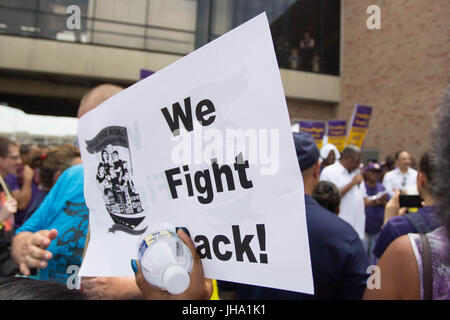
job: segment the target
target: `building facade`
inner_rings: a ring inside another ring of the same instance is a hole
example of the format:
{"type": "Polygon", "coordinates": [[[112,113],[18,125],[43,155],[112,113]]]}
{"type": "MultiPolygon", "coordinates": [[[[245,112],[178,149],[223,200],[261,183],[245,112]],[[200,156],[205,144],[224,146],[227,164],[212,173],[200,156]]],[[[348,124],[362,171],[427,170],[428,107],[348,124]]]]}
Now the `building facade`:
{"type": "Polygon", "coordinates": [[[337,117],[347,119],[351,116],[353,104],[359,103],[375,107],[365,142],[365,149],[377,149],[381,159],[401,149],[407,149],[417,161],[429,146],[434,113],[442,102],[444,92],[450,81],[450,2],[445,0],[423,1],[419,0],[401,1],[371,0],[343,0],[341,94],[341,100],[337,107],[337,117]],[[377,4],[381,10],[381,30],[368,30],[365,22],[369,16],[366,12],[366,7],[377,4]]]}
{"type": "Polygon", "coordinates": [[[291,120],[307,119],[318,120],[340,119],[349,120],[355,103],[374,107],[364,149],[373,151],[379,160],[401,148],[409,149],[416,159],[428,145],[433,112],[439,106],[444,89],[449,82],[450,25],[447,20],[450,15],[450,3],[445,0],[420,0],[398,1],[374,0],[251,0],[247,1],[231,0],[42,0],[11,1],[1,0],[0,8],[0,101],[32,113],[74,116],[81,96],[93,86],[106,82],[128,86],[139,80],[140,69],[157,71],[262,12],[267,12],[291,120]],[[370,15],[366,9],[371,5],[377,5],[380,10],[381,29],[370,30],[366,25],[370,15]],[[80,25],[75,29],[68,28],[73,25],[76,14],[80,16],[80,25]],[[74,3],[80,11],[68,10],[74,3]]]}

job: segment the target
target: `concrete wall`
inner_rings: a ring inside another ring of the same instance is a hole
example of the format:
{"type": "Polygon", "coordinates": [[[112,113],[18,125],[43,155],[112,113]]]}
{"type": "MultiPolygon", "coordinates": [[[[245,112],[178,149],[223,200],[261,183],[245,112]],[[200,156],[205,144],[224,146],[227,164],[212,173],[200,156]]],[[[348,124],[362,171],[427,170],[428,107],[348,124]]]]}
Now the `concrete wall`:
{"type": "Polygon", "coordinates": [[[127,81],[135,81],[139,79],[139,73],[141,68],[153,70],[158,70],[179,59],[181,56],[142,51],[107,47],[95,45],[81,44],[67,42],[37,39],[8,36],[0,36],[0,46],[5,49],[0,50],[0,68],[16,70],[60,74],[127,81]]]}
{"type": "MultiPolygon", "coordinates": [[[[139,73],[141,68],[157,71],[179,59],[181,56],[144,51],[67,42],[8,36],[0,36],[0,46],[5,49],[0,51],[0,70],[10,70],[59,75],[97,79],[103,79],[107,81],[121,81],[133,83],[139,79],[139,73]]],[[[296,101],[300,99],[308,101],[323,101],[326,106],[340,102],[340,78],[332,76],[281,69],[280,72],[285,91],[287,97],[296,101]]],[[[74,86],[74,92],[67,93],[71,86],[64,85],[56,91],[54,86],[46,86],[37,79],[22,79],[18,82],[0,78],[0,82],[6,84],[0,88],[0,93],[15,93],[49,95],[56,95],[61,96],[62,92],[72,97],[81,96],[87,89],[74,86]]],[[[309,119],[317,114],[316,107],[309,107],[300,113],[309,119]]],[[[294,113],[298,114],[298,102],[292,102],[288,101],[289,106],[293,106],[294,113]]],[[[325,107],[325,113],[330,113],[334,107],[325,107]]]]}
{"type": "Polygon", "coordinates": [[[340,86],[341,82],[339,77],[320,74],[307,72],[296,71],[285,69],[280,69],[281,76],[286,97],[291,98],[296,98],[334,103],[339,102],[341,98],[340,86]]]}
{"type": "Polygon", "coordinates": [[[315,120],[328,120],[335,119],[337,114],[337,104],[335,103],[326,102],[309,100],[289,98],[287,100],[289,114],[291,121],[302,119],[315,120]]]}
{"type": "Polygon", "coordinates": [[[365,145],[366,149],[378,149],[382,158],[404,147],[418,160],[419,156],[429,145],[433,114],[442,101],[443,92],[449,83],[450,59],[450,0],[396,0],[392,1],[382,0],[343,0],[343,70],[341,76],[341,100],[337,112],[338,118],[349,119],[356,103],[373,106],[374,110],[365,145]],[[367,30],[366,21],[369,16],[366,12],[367,7],[374,4],[381,8],[381,30],[367,30]]]}

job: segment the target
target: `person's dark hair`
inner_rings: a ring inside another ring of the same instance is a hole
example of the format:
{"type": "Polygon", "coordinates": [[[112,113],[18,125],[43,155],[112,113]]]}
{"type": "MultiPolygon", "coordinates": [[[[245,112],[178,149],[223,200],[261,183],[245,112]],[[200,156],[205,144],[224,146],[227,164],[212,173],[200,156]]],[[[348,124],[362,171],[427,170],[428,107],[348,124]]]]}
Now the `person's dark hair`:
{"type": "Polygon", "coordinates": [[[63,171],[72,165],[75,158],[80,157],[80,153],[79,149],[72,145],[67,144],[51,149],[47,154],[41,155],[31,161],[33,168],[38,168],[39,170],[40,181],[44,188],[49,190],[53,186],[53,182],[54,174],[58,171],[63,171]]]}
{"type": "Polygon", "coordinates": [[[450,170],[450,138],[450,86],[448,86],[444,96],[443,102],[436,114],[436,118],[435,126],[433,129],[431,151],[431,157],[436,173],[433,178],[432,189],[439,208],[439,211],[446,224],[448,233],[450,235],[450,170]]]}
{"type": "Polygon", "coordinates": [[[105,154],[108,159],[109,155],[107,151],[106,150],[102,150],[101,155],[101,160],[104,161],[105,161],[105,154]]]}
{"type": "Polygon", "coordinates": [[[385,161],[385,166],[389,168],[392,168],[394,166],[395,162],[395,157],[391,155],[387,155],[389,156],[386,156],[385,161]]]}
{"type": "Polygon", "coordinates": [[[434,175],[434,169],[433,164],[431,160],[430,154],[431,153],[427,152],[421,156],[419,163],[419,172],[420,172],[424,173],[427,178],[429,186],[430,185],[431,185],[433,181],[434,175]]]}
{"type": "Polygon", "coordinates": [[[28,155],[34,145],[32,144],[21,144],[19,150],[21,156],[25,156],[28,155]]]}
{"type": "Polygon", "coordinates": [[[312,197],[322,206],[332,212],[338,214],[339,210],[340,202],[341,199],[339,190],[336,185],[329,181],[320,181],[312,193],[312,197]]]}
{"type": "Polygon", "coordinates": [[[354,157],[361,152],[360,148],[354,145],[347,145],[342,152],[341,157],[341,159],[353,158],[354,157]]]}
{"type": "Polygon", "coordinates": [[[4,158],[8,156],[9,154],[9,150],[10,146],[17,146],[19,145],[15,142],[9,139],[4,137],[0,137],[0,157],[4,158]]]}
{"type": "Polygon", "coordinates": [[[395,160],[398,160],[399,157],[402,152],[407,152],[407,151],[403,149],[398,151],[395,153],[395,160]]]}
{"type": "Polygon", "coordinates": [[[38,280],[34,279],[19,277],[8,277],[4,278],[0,278],[0,300],[87,300],[87,297],[79,290],[74,289],[72,290],[68,289],[65,285],[55,282],[38,280]]]}

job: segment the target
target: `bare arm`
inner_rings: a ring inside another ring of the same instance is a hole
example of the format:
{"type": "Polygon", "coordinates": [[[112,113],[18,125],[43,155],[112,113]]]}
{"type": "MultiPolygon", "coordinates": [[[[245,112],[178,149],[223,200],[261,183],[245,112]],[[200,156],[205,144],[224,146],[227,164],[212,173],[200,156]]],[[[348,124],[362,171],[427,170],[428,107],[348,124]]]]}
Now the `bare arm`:
{"type": "Polygon", "coordinates": [[[380,206],[385,206],[387,203],[387,194],[384,195],[380,198],[374,201],[377,203],[375,205],[377,206],[382,205],[380,206]]]}
{"type": "Polygon", "coordinates": [[[369,197],[365,197],[364,200],[364,204],[366,207],[369,206],[377,206],[376,201],[376,200],[369,199],[369,197]]]}
{"type": "Polygon", "coordinates": [[[380,272],[380,278],[381,280],[379,289],[370,289],[366,288],[363,298],[365,300],[415,300],[420,299],[420,293],[419,272],[416,259],[408,235],[404,235],[392,242],[380,259],[378,265],[380,272]]]}
{"type": "Polygon", "coordinates": [[[367,206],[385,206],[387,202],[386,199],[387,199],[387,195],[386,194],[381,197],[382,198],[374,199],[369,199],[369,197],[365,197],[364,200],[364,205],[367,206]]]}
{"type": "Polygon", "coordinates": [[[34,172],[32,168],[30,166],[26,165],[24,166],[23,175],[23,181],[21,189],[18,189],[11,192],[13,197],[17,200],[18,204],[18,209],[21,210],[25,210],[29,204],[31,200],[32,192],[32,180],[34,176],[34,172]]]}
{"type": "Polygon", "coordinates": [[[144,297],[137,285],[134,276],[128,277],[83,277],[81,283],[83,291],[90,299],[113,300],[122,300],[143,299],[144,297]]]}
{"type": "Polygon", "coordinates": [[[383,226],[392,218],[399,215],[405,214],[408,210],[405,208],[400,208],[400,200],[399,202],[400,191],[396,188],[395,191],[394,195],[387,203],[385,209],[384,221],[383,226]]]}
{"type": "Polygon", "coordinates": [[[10,218],[11,216],[17,212],[17,201],[13,198],[11,198],[6,201],[0,211],[0,223],[10,218]]]}

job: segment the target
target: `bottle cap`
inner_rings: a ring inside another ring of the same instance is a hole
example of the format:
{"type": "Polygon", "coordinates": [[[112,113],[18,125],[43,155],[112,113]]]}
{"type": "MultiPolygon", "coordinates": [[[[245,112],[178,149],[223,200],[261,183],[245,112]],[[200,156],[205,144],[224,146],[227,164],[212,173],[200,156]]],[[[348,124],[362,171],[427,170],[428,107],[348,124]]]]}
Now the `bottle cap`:
{"type": "Polygon", "coordinates": [[[182,266],[175,264],[166,268],[163,275],[162,280],[168,292],[174,295],[181,294],[189,287],[190,279],[188,274],[182,266]]]}

